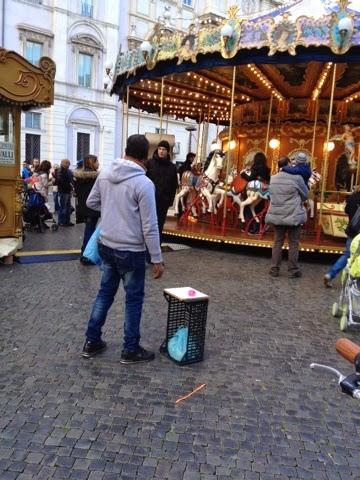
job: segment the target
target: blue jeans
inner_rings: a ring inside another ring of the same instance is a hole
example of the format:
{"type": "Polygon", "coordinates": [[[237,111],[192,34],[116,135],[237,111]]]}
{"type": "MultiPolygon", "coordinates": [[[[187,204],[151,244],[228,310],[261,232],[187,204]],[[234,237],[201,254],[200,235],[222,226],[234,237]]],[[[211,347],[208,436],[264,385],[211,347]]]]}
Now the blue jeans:
{"type": "Polygon", "coordinates": [[[58,194],[59,198],[59,205],[60,207],[58,213],[58,223],[61,224],[69,224],[70,220],[70,216],[71,212],[70,213],[71,203],[71,194],[69,193],[60,193],[58,194]]]}
{"type": "Polygon", "coordinates": [[[340,271],[344,269],[350,256],[350,246],[353,239],[349,237],[348,237],[346,242],[345,249],[344,253],[337,260],[328,271],[328,275],[330,276],[330,280],[336,277],[340,271]]]}
{"type": "Polygon", "coordinates": [[[85,249],[88,242],[95,230],[98,221],[98,217],[86,217],[85,222],[85,226],[83,239],[83,243],[81,249],[82,253],[85,249]]]}
{"type": "Polygon", "coordinates": [[[125,303],[124,336],[123,350],[127,352],[135,351],[139,345],[140,337],[140,324],[144,295],[145,273],[145,251],[141,252],[121,251],[112,249],[99,243],[99,252],[103,262],[101,267],[102,271],[101,285],[93,306],[86,333],[86,340],[97,343],[101,340],[102,328],[106,320],[107,314],[113,302],[119,286],[120,280],[122,279],[125,292],[125,303]]]}

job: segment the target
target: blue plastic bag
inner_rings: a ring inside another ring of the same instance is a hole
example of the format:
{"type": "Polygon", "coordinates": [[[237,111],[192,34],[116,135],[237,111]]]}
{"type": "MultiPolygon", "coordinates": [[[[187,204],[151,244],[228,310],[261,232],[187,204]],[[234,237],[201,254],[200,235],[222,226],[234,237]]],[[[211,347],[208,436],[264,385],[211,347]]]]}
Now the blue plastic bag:
{"type": "Polygon", "coordinates": [[[101,234],[100,222],[96,228],[94,232],[90,238],[82,255],[89,260],[95,264],[99,266],[100,266],[102,262],[101,258],[99,254],[98,246],[98,242],[101,234]]]}
{"type": "Polygon", "coordinates": [[[181,361],[186,354],[188,338],[188,327],[180,327],[177,331],[173,337],[168,341],[167,349],[169,354],[174,360],[181,361]]]}

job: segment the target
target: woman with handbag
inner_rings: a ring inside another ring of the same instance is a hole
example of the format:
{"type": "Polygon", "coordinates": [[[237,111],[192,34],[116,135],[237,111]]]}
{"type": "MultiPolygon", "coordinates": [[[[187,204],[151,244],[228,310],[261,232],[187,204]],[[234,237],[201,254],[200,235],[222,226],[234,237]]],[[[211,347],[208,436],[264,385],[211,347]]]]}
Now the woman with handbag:
{"type": "Polygon", "coordinates": [[[360,186],[355,186],[352,194],[348,197],[346,201],[345,212],[349,218],[349,222],[347,227],[345,231],[347,238],[345,246],[345,251],[330,268],[323,278],[323,282],[325,287],[330,288],[332,287],[331,281],[344,269],[350,256],[350,246],[353,239],[356,235],[360,233],[360,230],[358,230],[358,225],[353,225],[353,221],[355,218],[360,216],[360,186]]]}
{"type": "Polygon", "coordinates": [[[99,162],[96,155],[89,155],[85,156],[82,168],[76,169],[74,173],[74,186],[77,199],[76,212],[77,223],[85,223],[85,227],[81,252],[80,262],[84,265],[93,265],[93,262],[90,261],[82,255],[89,240],[96,228],[97,223],[100,216],[99,212],[91,209],[86,206],[86,201],[90,193],[98,175],[99,162]]]}

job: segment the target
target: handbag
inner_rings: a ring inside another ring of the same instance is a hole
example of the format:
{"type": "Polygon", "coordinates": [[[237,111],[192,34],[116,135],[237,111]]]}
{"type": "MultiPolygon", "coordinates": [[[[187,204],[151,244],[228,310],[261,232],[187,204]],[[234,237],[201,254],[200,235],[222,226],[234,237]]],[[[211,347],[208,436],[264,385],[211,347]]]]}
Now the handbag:
{"type": "Polygon", "coordinates": [[[93,263],[99,266],[101,265],[102,261],[102,260],[99,253],[98,244],[101,233],[100,223],[99,223],[96,228],[94,232],[90,238],[82,255],[93,263]]]}
{"type": "Polygon", "coordinates": [[[43,196],[40,193],[33,190],[29,190],[28,203],[28,207],[32,209],[37,209],[42,210],[45,206],[45,200],[43,196]]]}

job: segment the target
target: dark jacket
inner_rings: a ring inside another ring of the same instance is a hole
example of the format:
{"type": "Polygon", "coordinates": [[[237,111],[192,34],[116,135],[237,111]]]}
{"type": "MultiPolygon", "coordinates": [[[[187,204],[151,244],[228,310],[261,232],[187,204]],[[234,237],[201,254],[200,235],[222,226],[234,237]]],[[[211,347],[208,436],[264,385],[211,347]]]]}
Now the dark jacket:
{"type": "Polygon", "coordinates": [[[74,173],[74,187],[77,198],[76,215],[82,217],[93,217],[98,218],[100,217],[100,213],[86,206],[86,201],[90,193],[98,175],[98,172],[93,170],[76,169],[74,173]]]}
{"type": "Polygon", "coordinates": [[[261,164],[256,164],[251,167],[251,172],[248,176],[245,172],[241,172],[241,176],[249,182],[249,181],[256,180],[260,180],[264,182],[269,183],[270,179],[270,169],[268,166],[261,164]]]}
{"type": "Polygon", "coordinates": [[[360,206],[360,192],[356,192],[351,195],[350,195],[346,201],[345,212],[348,215],[349,219],[349,223],[345,231],[349,238],[353,238],[360,232],[354,232],[351,228],[350,223],[356,212],[358,207],[360,206]]]}
{"type": "Polygon", "coordinates": [[[60,167],[56,172],[56,181],[55,183],[58,187],[58,193],[69,193],[73,190],[72,183],[73,176],[71,171],[70,170],[66,168],[60,167]]]}
{"type": "Polygon", "coordinates": [[[146,161],[147,175],[153,182],[155,186],[155,194],[157,209],[167,210],[173,203],[175,197],[177,186],[177,175],[176,166],[172,163],[169,154],[167,158],[161,159],[158,156],[156,151],[152,158],[146,161]]]}
{"type": "Polygon", "coordinates": [[[305,163],[300,163],[293,166],[291,165],[287,165],[282,168],[282,171],[294,175],[300,175],[304,180],[306,186],[308,186],[308,182],[311,176],[311,168],[309,164],[305,163]]]}

